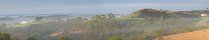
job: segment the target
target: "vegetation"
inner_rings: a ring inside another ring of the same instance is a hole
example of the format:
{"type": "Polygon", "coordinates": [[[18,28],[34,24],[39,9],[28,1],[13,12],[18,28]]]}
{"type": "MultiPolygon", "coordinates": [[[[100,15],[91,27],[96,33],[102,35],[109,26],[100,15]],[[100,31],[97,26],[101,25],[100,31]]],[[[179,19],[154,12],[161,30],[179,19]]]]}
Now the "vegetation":
{"type": "Polygon", "coordinates": [[[44,18],[42,17],[36,17],[35,19],[36,21],[40,21],[44,18]]]}
{"type": "Polygon", "coordinates": [[[209,12],[208,10],[200,10],[186,11],[174,11],[176,12],[167,10],[162,10],[148,9],[144,9],[134,12],[131,14],[125,17],[132,18],[140,18],[138,17],[143,18],[153,18],[151,19],[155,18],[153,19],[158,18],[156,19],[161,18],[194,18],[201,17],[201,14],[206,14],[204,13],[208,14],[209,12]]]}
{"type": "Polygon", "coordinates": [[[121,38],[115,37],[114,36],[109,38],[107,39],[109,40],[121,40],[121,38]]]}
{"type": "Polygon", "coordinates": [[[63,36],[62,36],[58,39],[61,40],[72,40],[70,38],[63,36]]]}
{"type": "Polygon", "coordinates": [[[10,35],[9,34],[0,32],[0,40],[10,40],[10,35]]]}
{"type": "MultiPolygon", "coordinates": [[[[90,18],[86,18],[78,17],[70,19],[62,20],[65,18],[60,17],[52,18],[48,17],[48,18],[39,17],[35,18],[36,21],[40,21],[41,19],[41,22],[36,22],[28,23],[27,26],[19,27],[12,24],[4,24],[0,25],[1,32],[6,32],[0,34],[0,40],[11,40],[9,39],[16,40],[56,40],[54,39],[61,40],[153,40],[157,38],[160,40],[164,39],[163,38],[163,36],[188,32],[209,28],[208,25],[202,26],[197,26],[196,27],[197,23],[202,23],[202,21],[205,22],[209,17],[190,17],[190,18],[182,16],[176,16],[179,15],[178,12],[173,12],[158,10],[147,9],[143,9],[125,17],[117,17],[113,14],[112,13],[105,15],[96,15],[90,18]],[[7,26],[11,26],[11,25],[16,28],[11,28],[7,26]],[[53,19],[60,19],[58,20],[51,20],[53,19]],[[20,36],[15,36],[17,34],[20,36]],[[11,36],[13,38],[10,38],[10,34],[11,36]]],[[[187,14],[183,14],[181,15],[194,16],[198,14],[191,15],[187,14]]],[[[23,24],[17,24],[20,25],[25,25],[23,24]]]]}

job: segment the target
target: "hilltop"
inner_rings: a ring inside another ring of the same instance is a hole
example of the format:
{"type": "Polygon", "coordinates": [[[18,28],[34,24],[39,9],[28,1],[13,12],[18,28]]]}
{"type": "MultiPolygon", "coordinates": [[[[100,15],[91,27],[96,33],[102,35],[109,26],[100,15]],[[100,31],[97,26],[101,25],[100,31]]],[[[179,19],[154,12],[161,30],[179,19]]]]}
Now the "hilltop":
{"type": "Polygon", "coordinates": [[[209,10],[198,10],[184,11],[176,11],[164,10],[160,9],[162,10],[150,9],[143,9],[136,11],[131,14],[125,17],[130,18],[193,18],[202,17],[202,14],[206,15],[209,14],[209,10]]]}

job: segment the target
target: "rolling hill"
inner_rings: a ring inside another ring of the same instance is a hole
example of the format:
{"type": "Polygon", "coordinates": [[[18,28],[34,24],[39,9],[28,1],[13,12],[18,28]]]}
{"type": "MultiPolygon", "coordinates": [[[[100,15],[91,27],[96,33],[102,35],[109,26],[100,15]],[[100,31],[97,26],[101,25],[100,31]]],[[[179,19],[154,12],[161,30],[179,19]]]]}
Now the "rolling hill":
{"type": "Polygon", "coordinates": [[[201,14],[207,14],[208,15],[209,14],[209,10],[199,10],[185,11],[175,11],[163,10],[149,9],[144,9],[136,11],[131,14],[125,17],[128,18],[195,18],[202,17],[201,14]]]}

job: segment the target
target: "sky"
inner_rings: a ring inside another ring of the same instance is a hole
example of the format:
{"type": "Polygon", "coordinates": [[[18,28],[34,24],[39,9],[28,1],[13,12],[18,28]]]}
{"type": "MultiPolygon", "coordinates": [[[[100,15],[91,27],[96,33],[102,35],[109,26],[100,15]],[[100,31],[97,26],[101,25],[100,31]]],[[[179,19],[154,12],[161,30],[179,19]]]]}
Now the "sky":
{"type": "Polygon", "coordinates": [[[0,15],[5,14],[62,14],[60,13],[69,14],[102,14],[106,13],[123,14],[129,14],[135,11],[146,8],[160,9],[169,10],[177,11],[182,10],[202,10],[208,7],[209,7],[209,0],[0,0],[0,15]]]}

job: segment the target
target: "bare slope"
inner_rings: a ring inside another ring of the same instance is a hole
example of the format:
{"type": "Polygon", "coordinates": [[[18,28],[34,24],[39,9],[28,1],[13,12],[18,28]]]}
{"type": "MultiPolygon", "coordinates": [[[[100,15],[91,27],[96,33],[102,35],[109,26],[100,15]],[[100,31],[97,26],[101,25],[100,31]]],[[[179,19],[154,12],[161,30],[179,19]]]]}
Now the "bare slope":
{"type": "Polygon", "coordinates": [[[168,36],[164,36],[163,39],[166,40],[209,40],[209,29],[207,29],[203,30],[197,31],[185,33],[172,35],[168,36]]]}
{"type": "MultiPolygon", "coordinates": [[[[166,36],[163,37],[164,40],[209,40],[209,29],[204,29],[206,30],[201,30],[197,31],[184,33],[172,35],[166,36]]],[[[207,23],[208,25],[207,21],[208,23],[209,19],[208,17],[203,17],[205,18],[201,18],[204,20],[198,22],[197,24],[196,22],[196,26],[199,27],[204,26],[208,26],[207,23]]]]}

